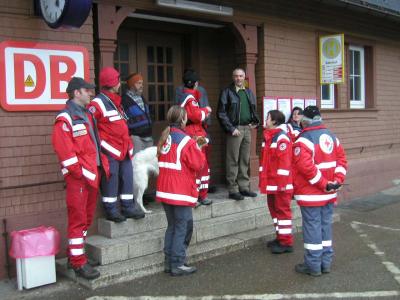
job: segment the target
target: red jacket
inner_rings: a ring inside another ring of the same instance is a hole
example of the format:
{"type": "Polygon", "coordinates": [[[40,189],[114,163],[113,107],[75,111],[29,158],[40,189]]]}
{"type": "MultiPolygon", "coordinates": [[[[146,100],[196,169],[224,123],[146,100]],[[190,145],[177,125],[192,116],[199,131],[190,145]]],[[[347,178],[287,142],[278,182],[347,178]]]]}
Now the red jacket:
{"type": "Polygon", "coordinates": [[[91,114],[83,112],[77,112],[78,108],[76,104],[68,101],[65,109],[57,115],[53,129],[52,139],[52,143],[61,165],[61,170],[64,177],[73,176],[78,179],[84,177],[91,186],[98,188],[100,177],[98,170],[98,160],[99,158],[107,176],[109,172],[108,162],[104,155],[99,152],[92,135],[95,132],[94,123],[91,114]],[[82,118],[82,114],[86,114],[90,124],[82,118]],[[92,134],[91,134],[90,128],[92,128],[92,134]]]}
{"type": "Polygon", "coordinates": [[[294,142],[297,138],[301,132],[302,131],[297,128],[294,128],[292,124],[287,124],[289,123],[285,124],[287,129],[287,132],[292,141],[294,142]]]}
{"type": "Polygon", "coordinates": [[[292,176],[292,144],[287,134],[280,127],[275,129],[267,129],[263,131],[264,139],[262,145],[260,170],[259,171],[259,184],[260,192],[266,194],[275,194],[278,192],[293,193],[292,176]]]}
{"type": "Polygon", "coordinates": [[[205,163],[205,156],[198,147],[196,142],[192,139],[183,131],[171,126],[171,131],[167,140],[161,150],[161,154],[158,159],[159,169],[159,175],[157,179],[157,188],[156,197],[157,201],[172,205],[189,206],[195,206],[198,199],[198,187],[196,183],[196,178],[197,174],[203,167],[205,163]]]}
{"type": "Polygon", "coordinates": [[[209,116],[210,112],[205,108],[200,108],[198,103],[198,99],[200,99],[200,94],[198,90],[190,89],[184,89],[183,94],[184,99],[182,100],[181,107],[185,108],[187,113],[188,123],[185,130],[190,136],[202,136],[206,138],[207,134],[203,125],[203,121],[209,116]]]}
{"type": "Polygon", "coordinates": [[[278,127],[278,128],[282,129],[288,136],[291,140],[293,143],[297,138],[298,136],[301,132],[302,131],[297,128],[294,128],[292,124],[286,123],[283,124],[278,127]]]}
{"type": "Polygon", "coordinates": [[[105,91],[103,91],[92,100],[89,106],[89,110],[93,115],[97,121],[98,130],[101,141],[101,147],[111,156],[117,160],[122,161],[125,157],[128,152],[131,160],[133,156],[133,145],[129,135],[128,127],[125,119],[124,118],[125,115],[121,106],[121,97],[117,94],[112,93],[105,91]]]}
{"type": "Polygon", "coordinates": [[[336,181],[343,184],[347,171],[347,162],[344,150],[338,139],[321,123],[316,124],[305,128],[299,136],[293,146],[294,191],[294,197],[300,206],[322,206],[336,201],[337,193],[325,191],[328,181],[336,181]]]}

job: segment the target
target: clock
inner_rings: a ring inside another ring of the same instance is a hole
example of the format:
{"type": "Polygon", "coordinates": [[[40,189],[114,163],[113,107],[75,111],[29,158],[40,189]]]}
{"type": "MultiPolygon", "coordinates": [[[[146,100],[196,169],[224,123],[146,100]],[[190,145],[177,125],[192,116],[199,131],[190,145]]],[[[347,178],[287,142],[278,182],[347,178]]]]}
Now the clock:
{"type": "Polygon", "coordinates": [[[69,27],[77,28],[81,27],[89,15],[91,10],[92,4],[92,0],[35,0],[36,9],[47,24],[50,28],[69,27]]]}

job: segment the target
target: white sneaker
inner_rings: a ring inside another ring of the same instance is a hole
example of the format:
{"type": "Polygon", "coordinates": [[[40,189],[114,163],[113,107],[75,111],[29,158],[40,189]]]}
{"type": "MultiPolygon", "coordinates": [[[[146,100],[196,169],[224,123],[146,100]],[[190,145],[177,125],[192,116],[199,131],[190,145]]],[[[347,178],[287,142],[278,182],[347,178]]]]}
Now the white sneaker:
{"type": "Polygon", "coordinates": [[[189,275],[195,273],[197,270],[197,268],[192,266],[183,265],[176,268],[171,269],[171,276],[178,276],[189,275]]]}

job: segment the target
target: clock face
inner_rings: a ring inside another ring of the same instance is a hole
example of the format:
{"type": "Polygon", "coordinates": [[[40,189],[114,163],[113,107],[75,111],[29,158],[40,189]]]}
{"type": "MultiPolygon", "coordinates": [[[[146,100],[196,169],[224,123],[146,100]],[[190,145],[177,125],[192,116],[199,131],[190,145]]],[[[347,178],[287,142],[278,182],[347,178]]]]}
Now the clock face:
{"type": "Polygon", "coordinates": [[[65,5],[67,0],[40,0],[40,7],[44,18],[48,23],[53,24],[57,22],[60,18],[65,8],[65,5]]]}

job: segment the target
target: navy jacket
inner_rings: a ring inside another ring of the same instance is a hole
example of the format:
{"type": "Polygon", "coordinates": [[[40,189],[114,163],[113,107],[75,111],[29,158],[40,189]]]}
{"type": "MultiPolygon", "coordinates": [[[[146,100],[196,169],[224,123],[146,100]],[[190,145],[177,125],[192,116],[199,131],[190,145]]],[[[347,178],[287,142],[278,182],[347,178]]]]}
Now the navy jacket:
{"type": "Polygon", "coordinates": [[[143,110],[129,94],[127,91],[122,97],[122,106],[128,118],[127,122],[128,124],[129,134],[142,137],[152,137],[152,123],[148,104],[145,101],[142,96],[144,104],[145,109],[143,110]]]}

